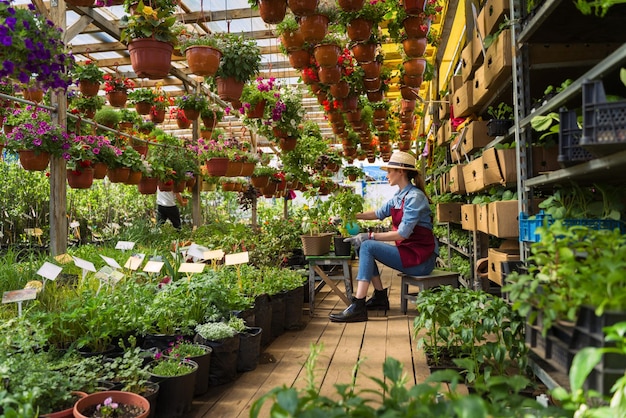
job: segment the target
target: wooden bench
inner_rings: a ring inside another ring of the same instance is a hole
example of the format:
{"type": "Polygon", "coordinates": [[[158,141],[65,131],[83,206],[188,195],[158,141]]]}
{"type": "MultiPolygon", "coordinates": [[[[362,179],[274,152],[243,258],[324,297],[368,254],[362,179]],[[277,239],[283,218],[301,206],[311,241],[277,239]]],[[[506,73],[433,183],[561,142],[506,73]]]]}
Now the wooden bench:
{"type": "Polygon", "coordinates": [[[440,270],[433,270],[429,275],[419,276],[412,276],[407,274],[401,273],[401,310],[403,314],[407,313],[408,300],[414,301],[416,300],[417,292],[409,292],[409,286],[417,286],[420,292],[421,291],[444,285],[450,285],[454,287],[458,287],[459,274],[460,273],[440,270]]]}

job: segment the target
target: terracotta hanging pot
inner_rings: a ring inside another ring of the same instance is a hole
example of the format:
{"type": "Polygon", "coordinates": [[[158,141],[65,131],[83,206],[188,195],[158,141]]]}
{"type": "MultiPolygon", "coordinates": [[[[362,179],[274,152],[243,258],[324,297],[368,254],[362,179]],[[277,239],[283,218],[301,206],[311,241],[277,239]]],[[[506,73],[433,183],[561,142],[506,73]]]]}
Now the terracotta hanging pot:
{"type": "Polygon", "coordinates": [[[411,148],[411,140],[409,139],[405,139],[398,142],[398,149],[401,151],[409,151],[411,148]]]}
{"type": "Polygon", "coordinates": [[[185,55],[190,71],[194,74],[205,77],[211,77],[215,75],[219,67],[220,61],[223,53],[220,50],[210,46],[204,45],[196,45],[187,48],[185,51],[185,55]]]}
{"type": "Polygon", "coordinates": [[[337,83],[330,86],[330,92],[332,96],[336,99],[343,99],[347,97],[349,95],[350,91],[350,87],[348,83],[344,80],[341,80],[341,81],[337,83]]]}
{"type": "Polygon", "coordinates": [[[138,141],[135,143],[133,143],[132,148],[136,151],[142,156],[147,156],[148,150],[149,149],[147,144],[138,141]]]}
{"type": "Polygon", "coordinates": [[[367,92],[368,91],[379,91],[382,85],[382,82],[380,78],[365,78],[363,81],[364,86],[367,92]]]}
{"type": "Polygon", "coordinates": [[[344,133],[345,131],[345,125],[338,125],[334,124],[332,125],[331,126],[332,130],[335,135],[340,135],[344,133]]]}
{"type": "Polygon", "coordinates": [[[251,178],[251,182],[253,186],[260,189],[265,187],[268,185],[269,181],[269,177],[268,175],[264,175],[262,176],[252,176],[251,178]]]}
{"type": "Polygon", "coordinates": [[[403,6],[405,10],[408,14],[419,14],[419,13],[424,11],[427,0],[404,0],[403,2],[403,6]]]}
{"type": "Polygon", "coordinates": [[[222,100],[239,100],[243,91],[244,83],[240,81],[233,77],[216,77],[216,80],[218,95],[222,100]]]}
{"type": "Polygon", "coordinates": [[[428,42],[426,37],[421,37],[419,38],[407,38],[402,41],[403,48],[405,53],[408,58],[417,58],[423,56],[427,48],[428,42]]]}
{"type": "Polygon", "coordinates": [[[294,15],[299,16],[303,16],[310,15],[314,13],[316,9],[318,4],[318,0],[288,0],[287,2],[288,6],[294,15]]]}
{"type": "Polygon", "coordinates": [[[358,100],[359,96],[357,95],[351,95],[342,101],[342,109],[345,113],[346,112],[354,111],[358,109],[358,100]]]}
{"type": "Polygon", "coordinates": [[[287,51],[291,51],[303,48],[305,42],[300,29],[293,31],[286,31],[281,35],[280,40],[283,46],[287,51]]]}
{"type": "Polygon", "coordinates": [[[341,78],[341,67],[336,66],[334,67],[321,67],[318,74],[321,83],[328,84],[335,84],[339,82],[341,78]]]}
{"type": "Polygon", "coordinates": [[[143,115],[147,115],[149,114],[153,104],[150,102],[139,102],[135,104],[135,108],[138,114],[143,115]]]}
{"type": "Polygon", "coordinates": [[[361,10],[364,4],[364,0],[338,0],[338,3],[341,9],[347,12],[355,12],[361,10]]]}
{"type": "Polygon", "coordinates": [[[404,112],[413,112],[416,106],[416,102],[415,99],[405,99],[401,100],[401,111],[404,112]]]}
{"type": "Polygon", "coordinates": [[[302,69],[310,65],[311,57],[310,53],[305,49],[301,49],[299,50],[295,50],[288,53],[289,62],[292,67],[296,69],[302,69]]]}
{"type": "Polygon", "coordinates": [[[41,102],[43,99],[44,94],[43,90],[36,87],[27,87],[23,92],[23,96],[25,100],[28,100],[37,103],[41,102]]]}
{"type": "Polygon", "coordinates": [[[406,86],[410,87],[419,88],[423,82],[423,77],[422,75],[416,76],[410,76],[406,73],[403,77],[403,82],[406,86]]]}
{"type": "Polygon", "coordinates": [[[235,177],[240,175],[242,168],[242,163],[241,161],[237,161],[229,160],[228,162],[227,169],[224,175],[222,176],[229,177],[235,177]]]}
{"type": "Polygon", "coordinates": [[[258,5],[260,15],[263,21],[268,24],[277,24],[283,21],[286,14],[287,4],[286,0],[259,0],[258,5]]]}
{"type": "Polygon", "coordinates": [[[264,112],[266,104],[266,100],[264,99],[257,103],[253,106],[250,107],[246,113],[247,118],[252,119],[258,119],[263,117],[264,112]]]}
{"type": "Polygon", "coordinates": [[[388,111],[385,109],[375,109],[373,112],[374,121],[375,120],[384,120],[386,119],[388,115],[388,111]]]}
{"type": "Polygon", "coordinates": [[[374,61],[376,56],[376,52],[377,44],[373,43],[358,43],[353,46],[351,50],[355,58],[360,64],[374,61]]]}
{"type": "Polygon", "coordinates": [[[302,69],[301,73],[301,77],[304,84],[311,85],[318,82],[319,81],[318,72],[317,68],[313,67],[314,68],[310,67],[308,68],[302,69]]]}
{"type": "Polygon", "coordinates": [[[373,22],[363,18],[357,18],[350,21],[347,26],[347,32],[348,36],[352,41],[359,42],[366,41],[372,36],[373,22]]]}
{"type": "Polygon", "coordinates": [[[402,98],[406,100],[416,100],[418,96],[418,92],[413,88],[404,85],[400,87],[400,89],[402,98]]]}
{"type": "Polygon", "coordinates": [[[214,157],[206,160],[206,164],[207,174],[210,176],[222,176],[226,173],[228,166],[228,162],[229,162],[228,158],[224,157],[214,157]]]}
{"type": "Polygon", "coordinates": [[[360,65],[364,72],[365,78],[375,78],[380,76],[382,65],[382,63],[377,61],[370,61],[372,62],[363,63],[360,65]]]}
{"type": "Polygon", "coordinates": [[[334,110],[336,111],[332,111],[328,112],[327,116],[329,121],[332,123],[339,123],[343,122],[343,115],[340,111],[334,110]]]}
{"type": "Polygon", "coordinates": [[[128,48],[132,67],[138,77],[143,78],[157,79],[166,77],[170,70],[171,66],[171,58],[173,47],[170,43],[160,41],[150,38],[140,38],[129,41],[128,48]]]}
{"type": "Polygon", "coordinates": [[[323,105],[325,101],[329,100],[329,98],[327,94],[322,90],[321,90],[316,93],[316,97],[319,105],[323,105]]]}
{"type": "Polygon", "coordinates": [[[173,191],[174,189],[174,181],[170,179],[168,180],[159,180],[157,186],[160,191],[173,191]]]}
{"type": "Polygon", "coordinates": [[[415,58],[403,62],[403,67],[406,75],[411,76],[421,76],[424,74],[426,67],[426,58],[415,58]]]}
{"type": "Polygon", "coordinates": [[[297,144],[297,138],[293,137],[282,137],[281,139],[280,137],[279,145],[282,151],[290,151],[294,150],[297,144]]]}
{"type": "Polygon", "coordinates": [[[318,44],[314,49],[314,55],[315,59],[320,67],[333,67],[337,65],[339,57],[341,53],[341,49],[338,45],[332,44],[318,44]]]}
{"type": "Polygon", "coordinates": [[[384,92],[381,90],[377,91],[369,91],[366,93],[369,101],[372,102],[379,102],[384,100],[384,92]]]}
{"type": "Polygon", "coordinates": [[[142,172],[140,171],[135,171],[131,170],[129,174],[128,179],[123,183],[130,185],[138,185],[142,177],[142,172]]]}
{"type": "Polygon", "coordinates": [[[374,125],[378,131],[387,131],[389,128],[389,124],[387,120],[385,119],[383,120],[379,119],[374,121],[374,125]]]}
{"type": "Polygon", "coordinates": [[[403,22],[403,24],[407,37],[412,38],[418,38],[427,36],[430,28],[431,20],[418,16],[408,16],[403,22]]]}
{"type": "Polygon", "coordinates": [[[126,182],[130,174],[130,168],[126,167],[119,167],[113,168],[109,167],[107,171],[107,176],[112,183],[121,183],[126,182]]]}
{"type": "Polygon", "coordinates": [[[359,109],[355,109],[357,110],[353,110],[344,112],[344,113],[346,120],[352,123],[359,121],[360,121],[361,117],[361,110],[359,109]]]}
{"type": "Polygon", "coordinates": [[[329,19],[327,16],[319,14],[315,14],[307,16],[303,16],[300,21],[300,30],[305,41],[314,44],[321,42],[326,35],[329,23],[329,19]]]}
{"type": "Polygon", "coordinates": [[[112,107],[120,108],[124,108],[125,107],[128,95],[125,91],[112,91],[108,93],[106,93],[106,96],[107,100],[112,107]]]}
{"type": "Polygon", "coordinates": [[[94,165],[94,173],[93,175],[94,179],[104,179],[107,173],[108,169],[108,167],[106,163],[102,162],[96,162],[94,165]]]}
{"type": "Polygon", "coordinates": [[[200,115],[200,111],[195,109],[183,109],[183,114],[184,112],[185,117],[191,121],[196,120],[198,119],[200,115]]]}
{"type": "Polygon", "coordinates": [[[166,113],[165,109],[152,109],[150,113],[150,120],[154,123],[156,124],[164,122],[166,113]]]}
{"type": "Polygon", "coordinates": [[[206,116],[201,118],[202,120],[202,122],[205,128],[212,130],[216,125],[216,118],[212,115],[210,116],[206,116]]]}
{"type": "Polygon", "coordinates": [[[132,122],[121,122],[119,123],[118,124],[118,129],[123,132],[128,132],[132,131],[133,127],[134,126],[132,122]]]}
{"type": "Polygon", "coordinates": [[[178,128],[181,129],[187,129],[191,126],[192,122],[186,118],[181,117],[177,116],[176,120],[178,128]]]}
{"type": "Polygon", "coordinates": [[[100,87],[100,83],[98,82],[91,81],[87,80],[80,80],[79,83],[79,89],[82,95],[86,97],[93,97],[97,95],[100,87]]]}
{"type": "Polygon", "coordinates": [[[138,186],[138,191],[142,194],[155,194],[157,189],[158,182],[157,178],[142,177],[137,186],[138,186]]]}
{"type": "Polygon", "coordinates": [[[186,187],[186,180],[180,180],[175,182],[174,181],[173,190],[176,193],[183,193],[186,187]]]}
{"type": "Polygon", "coordinates": [[[249,162],[245,161],[242,163],[242,167],[240,175],[243,176],[248,177],[252,175],[256,166],[256,162],[249,162]]]}
{"type": "Polygon", "coordinates": [[[28,171],[43,171],[48,167],[50,158],[50,154],[47,152],[41,152],[37,153],[33,150],[22,150],[18,151],[20,162],[23,168],[28,171]]]}

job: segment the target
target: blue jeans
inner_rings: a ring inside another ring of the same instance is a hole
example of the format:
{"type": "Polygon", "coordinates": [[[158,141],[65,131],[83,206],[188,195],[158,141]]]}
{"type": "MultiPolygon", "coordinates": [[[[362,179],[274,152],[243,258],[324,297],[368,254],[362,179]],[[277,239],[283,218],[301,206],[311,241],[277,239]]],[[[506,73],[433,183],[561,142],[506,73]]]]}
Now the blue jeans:
{"type": "Polygon", "coordinates": [[[384,242],[369,240],[362,242],[358,253],[359,259],[359,265],[357,277],[357,281],[365,281],[370,282],[373,277],[380,275],[376,260],[391,268],[406,274],[417,276],[430,274],[435,266],[438,251],[437,247],[428,260],[416,266],[405,268],[402,265],[399,252],[397,247],[384,242]]]}

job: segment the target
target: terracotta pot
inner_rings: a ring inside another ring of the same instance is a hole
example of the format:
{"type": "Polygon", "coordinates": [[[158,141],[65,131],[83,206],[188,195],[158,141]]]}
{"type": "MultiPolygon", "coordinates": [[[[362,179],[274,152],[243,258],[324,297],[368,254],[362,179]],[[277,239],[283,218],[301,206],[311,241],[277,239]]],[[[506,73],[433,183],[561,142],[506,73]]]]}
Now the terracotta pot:
{"type": "Polygon", "coordinates": [[[299,50],[295,50],[288,53],[289,62],[292,67],[296,69],[302,69],[310,65],[311,57],[310,53],[305,49],[301,49],[299,50]]]}
{"type": "Polygon", "coordinates": [[[300,21],[300,30],[305,41],[314,44],[320,43],[327,33],[329,19],[327,16],[319,14],[312,14],[314,15],[303,16],[300,21]]]}
{"type": "Polygon", "coordinates": [[[302,48],[305,42],[301,32],[298,28],[297,30],[293,31],[288,31],[283,33],[280,38],[282,44],[287,51],[291,51],[296,50],[302,48]]]}
{"type": "Polygon", "coordinates": [[[363,80],[364,88],[368,91],[372,91],[374,92],[379,91],[382,86],[382,82],[380,78],[367,78],[363,80]]]}
{"type": "Polygon", "coordinates": [[[128,178],[125,182],[125,184],[132,185],[138,185],[142,177],[142,172],[138,171],[133,171],[131,170],[129,174],[128,178]]]}
{"type": "Polygon", "coordinates": [[[138,186],[138,191],[142,194],[155,194],[157,189],[158,183],[158,179],[156,178],[142,177],[139,182],[137,186],[138,186]]]}
{"type": "Polygon", "coordinates": [[[266,104],[266,100],[264,99],[263,99],[253,106],[250,107],[246,113],[247,118],[252,119],[258,119],[263,117],[264,112],[266,104]]]}
{"type": "Polygon", "coordinates": [[[384,100],[384,92],[381,90],[377,91],[368,91],[367,94],[368,100],[371,102],[379,102],[384,100]]]}
{"type": "Polygon", "coordinates": [[[171,66],[171,58],[173,47],[170,43],[164,42],[149,38],[132,39],[128,45],[128,49],[132,67],[138,77],[143,78],[157,79],[166,77],[170,70],[171,66]]]}
{"type": "Polygon", "coordinates": [[[206,139],[210,139],[212,136],[213,130],[201,129],[200,134],[202,138],[206,139]]]}
{"type": "Polygon", "coordinates": [[[430,28],[430,20],[419,16],[408,16],[403,22],[403,24],[407,37],[412,38],[418,38],[427,36],[430,28]]]}
{"type": "Polygon", "coordinates": [[[176,193],[183,193],[186,187],[186,180],[182,180],[180,181],[174,182],[173,187],[173,191],[176,193]]]}
{"type": "Polygon", "coordinates": [[[420,88],[423,82],[423,77],[422,75],[416,76],[410,76],[406,74],[404,74],[402,82],[403,81],[404,85],[415,88],[420,88]]]}
{"type": "Polygon", "coordinates": [[[338,0],[338,3],[341,9],[347,12],[354,12],[359,11],[363,7],[364,3],[365,0],[338,0]]]}
{"type": "Polygon", "coordinates": [[[331,127],[334,134],[336,135],[340,135],[344,133],[345,131],[345,125],[339,125],[333,124],[331,127]]]}
{"type": "Polygon", "coordinates": [[[84,117],[88,119],[93,119],[95,115],[95,110],[91,109],[85,109],[81,112],[84,117]]]}
{"type": "Polygon", "coordinates": [[[288,6],[294,15],[299,16],[303,16],[310,15],[314,13],[316,9],[318,4],[318,0],[287,0],[288,6]]]}
{"type": "Polygon", "coordinates": [[[286,14],[287,4],[286,0],[259,0],[259,13],[263,21],[268,24],[277,24],[283,21],[286,14]]]}
{"type": "Polygon", "coordinates": [[[214,76],[218,69],[222,55],[222,52],[218,49],[205,45],[196,45],[187,48],[185,51],[185,55],[190,71],[194,74],[205,77],[210,77],[214,76]]]}
{"type": "Polygon", "coordinates": [[[108,169],[108,167],[106,163],[102,162],[96,162],[94,165],[94,179],[104,179],[107,173],[108,169]]]}
{"type": "Polygon", "coordinates": [[[426,58],[415,58],[403,62],[403,66],[405,71],[405,74],[409,76],[423,76],[426,66],[426,58]]]}
{"type": "Polygon", "coordinates": [[[133,127],[134,126],[132,122],[121,122],[118,124],[118,128],[120,131],[127,132],[132,131],[133,127]]]}
{"type": "Polygon", "coordinates": [[[282,151],[290,151],[294,150],[297,144],[297,138],[293,137],[281,137],[279,143],[280,147],[282,151]]]}
{"type": "Polygon", "coordinates": [[[200,111],[199,110],[191,109],[183,109],[184,114],[187,119],[192,121],[198,119],[200,115],[200,111]]]}
{"type": "Polygon", "coordinates": [[[242,162],[238,161],[233,161],[229,160],[227,165],[227,169],[223,176],[228,177],[236,177],[240,175],[242,168],[242,162]]]}
{"type": "Polygon", "coordinates": [[[357,110],[358,106],[358,100],[359,96],[357,95],[351,95],[342,101],[342,109],[344,112],[348,112],[357,110]]]}
{"type": "Polygon", "coordinates": [[[141,414],[136,416],[136,418],[147,418],[150,411],[150,404],[148,400],[142,396],[132,392],[114,391],[103,391],[90,394],[76,402],[73,411],[75,418],[87,418],[93,415],[83,415],[87,410],[103,403],[108,397],[112,398],[113,402],[119,404],[123,404],[141,407],[145,411],[141,414]]]}
{"type": "Polygon", "coordinates": [[[176,118],[177,125],[179,129],[187,129],[191,126],[192,122],[189,120],[185,118],[179,117],[176,118]]]}
{"type": "Polygon", "coordinates": [[[338,83],[341,79],[341,67],[337,66],[333,67],[323,67],[319,69],[319,78],[321,83],[328,84],[334,84],[338,83]]]}
{"type": "Polygon", "coordinates": [[[282,129],[278,127],[273,127],[272,130],[273,135],[277,138],[285,138],[289,137],[289,135],[287,131],[282,129]]]}
{"type": "Polygon", "coordinates": [[[23,91],[23,96],[25,100],[29,100],[33,102],[38,103],[42,101],[43,99],[44,92],[40,89],[35,87],[29,87],[23,91]]]}
{"type": "Polygon", "coordinates": [[[337,99],[342,99],[346,98],[349,94],[350,92],[350,88],[349,84],[345,81],[341,80],[339,83],[333,84],[330,87],[330,92],[333,97],[337,99]]]}
{"type": "Polygon", "coordinates": [[[404,0],[403,5],[403,6],[405,10],[408,14],[417,14],[424,11],[426,3],[427,0],[404,0]]]}
{"type": "Polygon", "coordinates": [[[403,140],[397,143],[399,151],[409,151],[411,148],[411,141],[409,140],[403,140]]]}
{"type": "Polygon", "coordinates": [[[316,95],[321,91],[321,85],[318,83],[313,83],[309,85],[309,87],[312,93],[316,95]]]}
{"type": "Polygon", "coordinates": [[[150,113],[150,119],[152,122],[156,124],[164,122],[166,113],[165,109],[152,109],[150,113]]]}
{"type": "Polygon", "coordinates": [[[377,44],[375,43],[358,43],[353,46],[351,50],[356,60],[360,63],[365,63],[374,61],[376,56],[376,52],[377,44]]]}
{"type": "Polygon", "coordinates": [[[388,112],[386,109],[375,109],[373,112],[373,116],[375,120],[378,119],[383,119],[383,120],[387,118],[388,112]]]}
{"type": "Polygon", "coordinates": [[[35,153],[35,151],[31,150],[18,150],[19,158],[20,162],[23,168],[28,171],[43,171],[48,167],[50,158],[50,154],[46,152],[35,153]]]}
{"type": "Polygon", "coordinates": [[[239,100],[243,91],[244,83],[240,81],[233,77],[216,77],[217,91],[218,89],[218,96],[223,100],[239,100]]]}
{"type": "Polygon", "coordinates": [[[94,177],[93,178],[94,170],[91,168],[84,168],[80,171],[70,170],[66,170],[67,176],[67,180],[68,184],[71,188],[78,189],[87,189],[92,186],[94,177]]]}
{"type": "Polygon", "coordinates": [[[221,183],[222,189],[224,191],[236,191],[237,185],[237,183],[229,181],[225,181],[221,183]]]}
{"type": "Polygon", "coordinates": [[[269,181],[269,176],[265,175],[263,176],[252,176],[251,178],[251,182],[253,186],[260,189],[265,187],[268,185],[269,181]]]}
{"type": "Polygon", "coordinates": [[[360,121],[361,117],[361,112],[358,108],[357,110],[344,112],[344,114],[347,120],[352,123],[355,122],[360,121]]]}
{"type": "Polygon", "coordinates": [[[401,100],[401,111],[404,112],[413,112],[416,106],[416,102],[415,99],[405,99],[401,100]]]}
{"type": "Polygon", "coordinates": [[[86,80],[83,80],[79,81],[79,89],[82,95],[88,97],[93,97],[97,95],[100,87],[100,83],[86,80]]]}
{"type": "Polygon", "coordinates": [[[402,85],[400,88],[402,98],[406,100],[416,100],[418,96],[418,92],[413,89],[413,88],[406,86],[402,85]]]}
{"type": "Polygon", "coordinates": [[[362,42],[368,40],[372,34],[373,22],[369,20],[361,18],[357,18],[350,21],[347,26],[347,33],[349,38],[353,41],[358,42],[362,42]]]}
{"type": "Polygon", "coordinates": [[[343,114],[339,111],[335,111],[337,110],[328,112],[327,116],[329,121],[332,123],[336,123],[343,122],[343,114]]]}
{"type": "Polygon", "coordinates": [[[243,162],[241,171],[240,175],[243,176],[248,177],[252,175],[256,166],[256,162],[243,162]]]}
{"type": "Polygon", "coordinates": [[[375,78],[380,76],[382,65],[382,63],[377,61],[370,61],[372,62],[363,63],[360,65],[364,72],[365,78],[375,78]]]}
{"type": "Polygon", "coordinates": [[[330,44],[318,44],[314,49],[314,55],[315,59],[320,67],[333,67],[337,65],[339,57],[341,53],[341,49],[338,45],[330,44]]]}
{"type": "Polygon", "coordinates": [[[149,114],[152,107],[152,103],[150,102],[140,102],[135,104],[135,108],[138,114],[143,115],[147,115],[149,114]]]}
{"type": "Polygon", "coordinates": [[[160,191],[173,191],[174,189],[174,181],[172,180],[159,180],[157,186],[160,191]]]}
{"type": "Polygon", "coordinates": [[[106,93],[106,96],[107,100],[112,107],[120,108],[124,108],[126,104],[128,94],[124,91],[112,91],[108,93],[106,93]]]}
{"type": "Polygon", "coordinates": [[[206,163],[207,174],[211,176],[222,176],[225,174],[228,167],[228,158],[222,157],[215,157],[207,160],[206,163]]]}
{"type": "Polygon", "coordinates": [[[107,176],[110,182],[115,183],[122,183],[126,182],[130,174],[130,168],[126,167],[121,167],[113,168],[109,167],[107,171],[107,176]]]}
{"type": "MultiPolygon", "coordinates": [[[[50,413],[46,414],[39,415],[40,418],[73,418],[73,404],[72,407],[68,408],[64,410],[50,413]]],[[[83,392],[76,391],[72,391],[72,395],[77,399],[83,398],[87,396],[87,393],[83,392]]]]}
{"type": "Polygon", "coordinates": [[[216,118],[212,116],[208,116],[210,117],[203,117],[202,120],[203,124],[205,127],[206,128],[212,129],[215,127],[216,123],[216,118]]]}
{"type": "Polygon", "coordinates": [[[402,41],[404,51],[408,58],[415,58],[422,57],[426,50],[428,42],[426,37],[422,37],[418,38],[408,38],[402,41]]]}

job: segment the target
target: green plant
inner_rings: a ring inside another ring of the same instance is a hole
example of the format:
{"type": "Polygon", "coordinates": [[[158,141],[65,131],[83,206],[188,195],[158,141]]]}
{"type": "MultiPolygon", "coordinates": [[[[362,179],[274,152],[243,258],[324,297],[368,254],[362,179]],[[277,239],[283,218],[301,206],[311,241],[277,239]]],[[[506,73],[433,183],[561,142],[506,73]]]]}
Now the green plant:
{"type": "Polygon", "coordinates": [[[116,127],[120,120],[120,115],[118,111],[112,108],[108,107],[103,107],[97,111],[94,117],[94,121],[99,124],[111,127],[116,127]]]}
{"type": "Polygon", "coordinates": [[[89,81],[99,83],[103,81],[104,72],[99,68],[96,61],[90,60],[86,60],[83,65],[77,64],[73,69],[73,75],[77,80],[82,81],[89,81]]]}
{"type": "Polygon", "coordinates": [[[355,176],[357,178],[362,178],[366,175],[365,174],[364,170],[357,166],[351,165],[343,168],[342,171],[344,176],[347,177],[355,176]]]}
{"type": "Polygon", "coordinates": [[[286,33],[295,32],[299,30],[299,26],[298,22],[293,14],[289,13],[285,17],[281,22],[276,25],[275,29],[277,36],[281,36],[286,33]]]}
{"type": "Polygon", "coordinates": [[[80,97],[73,98],[71,102],[71,109],[78,111],[96,111],[104,106],[105,100],[104,96],[95,96],[91,97],[79,96],[80,97]]]}
{"type": "Polygon", "coordinates": [[[366,1],[362,8],[360,10],[347,12],[341,9],[340,8],[337,14],[337,20],[345,27],[353,20],[359,18],[372,22],[376,25],[382,21],[384,17],[388,14],[391,2],[385,1],[366,1]]]}
{"type": "Polygon", "coordinates": [[[149,88],[138,88],[133,90],[128,93],[128,100],[131,104],[135,104],[143,102],[148,102],[153,103],[156,99],[157,95],[153,89],[149,88]]]}
{"type": "Polygon", "coordinates": [[[207,353],[207,348],[203,346],[184,339],[180,339],[171,347],[165,350],[164,354],[170,357],[173,357],[178,359],[185,358],[195,357],[203,355],[207,353]]]}
{"type": "Polygon", "coordinates": [[[260,50],[255,40],[247,39],[242,35],[238,35],[230,33],[226,33],[220,35],[220,48],[223,54],[218,70],[215,77],[221,77],[225,78],[232,77],[241,82],[246,82],[259,72],[261,57],[260,50]]]}
{"type": "Polygon", "coordinates": [[[209,323],[200,324],[196,326],[195,330],[199,336],[206,340],[211,341],[215,341],[223,339],[232,337],[236,334],[236,330],[228,324],[223,322],[207,322],[209,323]]]}
{"type": "Polygon", "coordinates": [[[143,0],[140,0],[134,13],[130,16],[126,15],[122,17],[121,22],[123,28],[121,32],[120,41],[127,43],[134,39],[143,38],[153,38],[159,41],[175,44],[177,40],[173,28],[176,21],[176,17],[174,13],[174,7],[153,8],[145,5],[143,0]]]}
{"type": "MultiPolygon", "coordinates": [[[[242,103],[242,108],[239,112],[244,113],[251,108],[255,106],[265,99],[264,118],[267,118],[268,110],[274,106],[280,94],[280,84],[276,82],[274,78],[265,79],[261,77],[257,77],[256,83],[245,83],[240,100],[242,103]]],[[[244,123],[250,124],[251,120],[247,118],[244,119],[244,123]]]]}
{"type": "Polygon", "coordinates": [[[221,121],[224,115],[224,110],[217,104],[213,102],[209,102],[207,106],[202,110],[200,115],[202,119],[209,118],[215,118],[217,122],[221,121]]]}
{"type": "Polygon", "coordinates": [[[209,46],[220,50],[220,43],[218,39],[213,34],[203,33],[199,33],[195,32],[191,33],[185,31],[178,35],[178,45],[180,50],[184,52],[188,48],[194,46],[209,46]]]}
{"type": "Polygon", "coordinates": [[[157,376],[167,376],[165,377],[179,376],[191,373],[196,366],[190,363],[189,360],[181,360],[177,358],[171,358],[163,356],[158,352],[155,356],[155,360],[150,370],[150,373],[157,376]]]}
{"type": "Polygon", "coordinates": [[[175,103],[180,109],[187,110],[187,109],[192,110],[201,111],[205,109],[208,105],[208,100],[204,94],[190,93],[192,94],[186,94],[175,98],[175,103]]]}
{"type": "Polygon", "coordinates": [[[340,229],[342,236],[349,236],[348,229],[349,225],[355,224],[357,220],[356,215],[359,213],[363,212],[364,204],[364,199],[361,195],[354,193],[353,189],[346,187],[329,197],[330,205],[330,212],[337,216],[341,219],[340,229]]]}
{"type": "Polygon", "coordinates": [[[119,123],[131,123],[136,124],[142,120],[138,113],[132,110],[124,108],[123,108],[118,111],[119,117],[119,123]]]}
{"type": "Polygon", "coordinates": [[[502,102],[497,105],[497,107],[489,106],[487,113],[494,119],[513,119],[513,108],[507,104],[502,102]]]}
{"type": "Polygon", "coordinates": [[[106,74],[103,76],[104,82],[104,89],[106,93],[117,92],[126,92],[130,89],[134,88],[135,84],[132,80],[119,74],[115,73],[116,74],[106,74]]]}
{"type": "Polygon", "coordinates": [[[575,0],[575,5],[578,10],[584,15],[589,15],[593,13],[597,16],[601,17],[605,17],[611,7],[617,4],[622,4],[625,2],[622,0],[575,0]]]}

